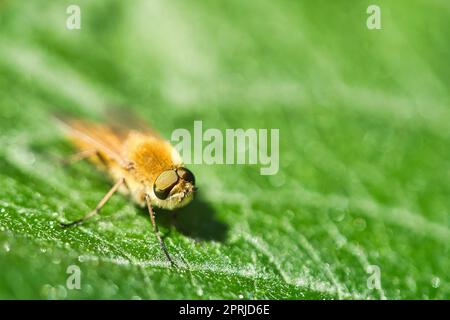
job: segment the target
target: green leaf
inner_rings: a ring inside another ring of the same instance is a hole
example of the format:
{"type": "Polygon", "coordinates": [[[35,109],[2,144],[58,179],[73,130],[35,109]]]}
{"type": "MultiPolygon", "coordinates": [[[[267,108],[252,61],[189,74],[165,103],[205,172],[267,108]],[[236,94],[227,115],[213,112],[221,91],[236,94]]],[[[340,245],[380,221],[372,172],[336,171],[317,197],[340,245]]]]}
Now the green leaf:
{"type": "Polygon", "coordinates": [[[450,242],[450,121],[448,15],[450,6],[443,1],[376,1],[381,8],[382,30],[368,30],[366,25],[368,1],[229,1],[218,3],[207,1],[2,1],[0,7],[0,298],[72,299],[76,298],[175,299],[370,299],[449,298],[450,242]],[[180,268],[171,269],[154,236],[148,214],[120,195],[114,196],[99,216],[76,228],[60,229],[58,221],[78,218],[94,207],[112,183],[87,162],[62,167],[57,160],[73,153],[50,116],[56,112],[70,112],[86,118],[103,119],[110,105],[124,105],[168,138],[176,127],[192,130],[194,120],[202,120],[204,128],[233,128],[280,129],[280,170],[275,176],[261,176],[259,165],[189,165],[197,178],[200,196],[174,216],[169,212],[157,210],[157,218],[167,246],[180,268]],[[81,30],[66,30],[67,5],[78,4],[81,9],[81,30]],[[81,290],[66,287],[69,265],[81,269],[81,290]],[[381,287],[371,285],[378,270],[381,287]]]}

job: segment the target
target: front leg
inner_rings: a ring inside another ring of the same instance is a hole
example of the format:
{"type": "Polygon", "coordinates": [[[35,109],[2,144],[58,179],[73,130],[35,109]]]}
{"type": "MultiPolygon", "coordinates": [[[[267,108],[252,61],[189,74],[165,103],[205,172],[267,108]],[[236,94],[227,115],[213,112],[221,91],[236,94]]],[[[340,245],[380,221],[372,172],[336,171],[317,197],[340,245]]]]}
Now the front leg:
{"type": "Polygon", "coordinates": [[[99,202],[95,208],[95,209],[88,213],[80,219],[73,221],[69,223],[61,223],[61,226],[65,228],[66,227],[74,226],[83,222],[100,212],[101,210],[107,202],[112,196],[119,188],[121,186],[125,183],[125,179],[121,178],[118,182],[116,182],[113,186],[105,195],[99,202]]]}
{"type": "Polygon", "coordinates": [[[150,217],[153,227],[153,229],[158,240],[161,248],[167,258],[171,264],[172,268],[177,266],[169,254],[164,242],[162,238],[157,224],[156,223],[155,216],[152,207],[150,198],[148,195],[145,197],[150,217]]]}

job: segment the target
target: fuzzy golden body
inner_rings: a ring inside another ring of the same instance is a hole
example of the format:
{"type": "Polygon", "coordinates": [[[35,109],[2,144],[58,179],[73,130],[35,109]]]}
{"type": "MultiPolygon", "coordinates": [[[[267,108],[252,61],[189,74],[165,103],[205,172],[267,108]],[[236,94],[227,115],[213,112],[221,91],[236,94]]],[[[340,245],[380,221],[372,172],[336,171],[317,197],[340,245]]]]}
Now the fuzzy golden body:
{"type": "Polygon", "coordinates": [[[115,192],[120,192],[128,196],[137,204],[143,207],[147,205],[153,227],[162,249],[170,262],[174,265],[159,233],[152,206],[171,210],[185,206],[192,200],[195,189],[195,179],[193,173],[183,167],[181,158],[175,148],[151,130],[120,129],[105,125],[78,120],[68,120],[60,122],[67,135],[79,152],[76,156],[76,160],[85,158],[89,160],[102,170],[108,174],[115,183],[100,201],[94,210],[88,213],[84,217],[70,223],[62,223],[64,227],[71,226],[85,221],[99,212],[115,192]]]}
{"type": "Polygon", "coordinates": [[[149,195],[152,205],[170,210],[184,206],[192,200],[194,185],[181,180],[174,188],[172,195],[167,199],[160,199],[155,195],[153,187],[157,178],[162,172],[183,167],[181,158],[176,150],[167,142],[149,130],[145,132],[133,130],[115,130],[107,126],[76,120],[67,122],[67,134],[80,153],[89,154],[89,160],[96,165],[99,169],[104,170],[115,182],[122,178],[126,181],[119,189],[121,193],[130,196],[133,201],[142,207],[146,206],[145,195],[149,195]]]}

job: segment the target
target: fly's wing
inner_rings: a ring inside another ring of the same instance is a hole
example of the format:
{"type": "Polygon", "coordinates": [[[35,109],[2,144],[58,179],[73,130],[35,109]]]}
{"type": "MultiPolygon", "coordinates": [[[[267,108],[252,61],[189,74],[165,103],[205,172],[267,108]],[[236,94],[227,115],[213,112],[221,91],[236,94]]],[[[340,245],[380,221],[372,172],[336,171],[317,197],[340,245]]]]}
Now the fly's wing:
{"type": "Polygon", "coordinates": [[[85,152],[96,151],[104,160],[114,161],[122,165],[128,162],[123,152],[123,144],[126,138],[126,133],[122,132],[117,132],[108,126],[88,121],[71,118],[64,118],[58,117],[57,120],[60,126],[71,141],[81,152],[85,152]]]}
{"type": "MultiPolygon", "coordinates": [[[[112,106],[108,107],[106,117],[108,122],[117,132],[121,132],[129,135],[126,142],[128,151],[137,150],[145,152],[141,153],[137,153],[143,156],[145,161],[151,159],[155,159],[152,162],[155,168],[159,168],[162,170],[167,167],[181,166],[183,163],[180,155],[176,149],[165,139],[157,132],[144,122],[141,117],[137,117],[136,114],[131,111],[129,107],[117,107],[112,106]]],[[[136,152],[133,158],[136,158],[136,152]]],[[[137,158],[142,158],[138,156],[137,158]]]]}
{"type": "Polygon", "coordinates": [[[181,157],[175,148],[157,132],[149,126],[128,107],[123,107],[109,106],[105,115],[108,124],[116,132],[127,137],[125,145],[134,161],[143,156],[145,161],[149,161],[149,159],[155,159],[151,162],[157,167],[159,163],[161,168],[168,167],[179,166],[183,164],[181,157]],[[138,152],[146,150],[143,153],[138,152]]]}
{"type": "Polygon", "coordinates": [[[103,124],[69,117],[57,114],[56,118],[60,125],[74,145],[82,152],[96,151],[103,160],[114,161],[120,165],[125,167],[130,163],[127,152],[127,144],[129,144],[129,137],[132,135],[139,139],[132,139],[134,142],[149,139],[167,142],[155,131],[133,116],[132,112],[127,112],[123,109],[109,108],[106,118],[109,119],[103,124]]]}
{"type": "Polygon", "coordinates": [[[138,132],[149,137],[155,138],[161,140],[165,140],[159,134],[133,112],[129,107],[125,106],[109,106],[107,109],[107,113],[105,114],[106,122],[114,131],[125,135],[131,131],[138,132]]]}

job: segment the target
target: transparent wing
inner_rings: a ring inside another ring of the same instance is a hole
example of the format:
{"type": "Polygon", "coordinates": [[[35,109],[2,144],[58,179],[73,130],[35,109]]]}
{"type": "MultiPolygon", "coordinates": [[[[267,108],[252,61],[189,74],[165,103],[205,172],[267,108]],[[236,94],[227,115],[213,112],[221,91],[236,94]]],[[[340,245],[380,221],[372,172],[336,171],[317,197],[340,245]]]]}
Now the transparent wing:
{"type": "Polygon", "coordinates": [[[127,159],[125,159],[123,149],[123,144],[126,138],[125,133],[120,133],[105,125],[89,121],[70,118],[64,118],[66,119],[57,118],[60,126],[68,137],[80,151],[85,151],[94,150],[100,153],[104,156],[119,163],[126,163],[127,159]]]}

